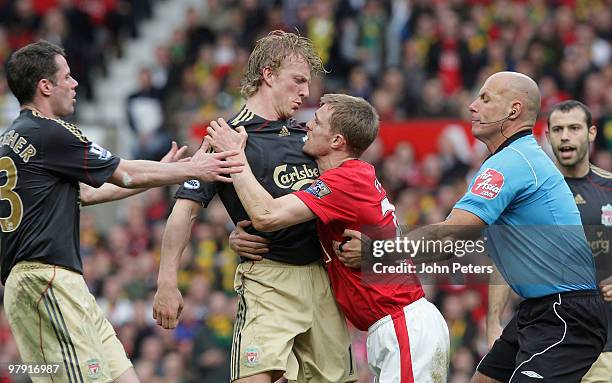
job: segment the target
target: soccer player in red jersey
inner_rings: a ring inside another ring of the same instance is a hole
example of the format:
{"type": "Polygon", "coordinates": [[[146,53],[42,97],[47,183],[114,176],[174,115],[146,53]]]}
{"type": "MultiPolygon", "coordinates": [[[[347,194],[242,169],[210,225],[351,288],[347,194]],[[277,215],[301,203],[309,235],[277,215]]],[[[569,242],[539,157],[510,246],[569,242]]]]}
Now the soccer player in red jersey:
{"type": "MultiPolygon", "coordinates": [[[[369,367],[376,377],[376,382],[429,382],[446,381],[449,349],[449,334],[445,321],[435,306],[428,302],[417,278],[413,276],[410,283],[400,283],[401,277],[391,276],[382,284],[365,279],[360,270],[345,266],[334,253],[333,241],[342,241],[344,229],[360,230],[371,228],[380,233],[387,234],[397,228],[393,205],[388,200],[386,192],[378,181],[373,166],[358,159],[374,140],[378,132],[378,117],[372,106],[363,99],[341,94],[328,94],[321,98],[321,106],[306,125],[308,132],[303,151],[316,159],[321,175],[308,189],[283,196],[275,199],[260,185],[248,166],[242,174],[231,174],[235,189],[255,228],[261,231],[273,231],[317,218],[317,228],[336,301],[349,320],[360,330],[369,332],[367,342],[369,367]]],[[[243,150],[247,136],[243,128],[232,129],[222,120],[211,122],[207,139],[217,150],[243,150]]],[[[247,162],[242,151],[239,158],[247,162]]]]}

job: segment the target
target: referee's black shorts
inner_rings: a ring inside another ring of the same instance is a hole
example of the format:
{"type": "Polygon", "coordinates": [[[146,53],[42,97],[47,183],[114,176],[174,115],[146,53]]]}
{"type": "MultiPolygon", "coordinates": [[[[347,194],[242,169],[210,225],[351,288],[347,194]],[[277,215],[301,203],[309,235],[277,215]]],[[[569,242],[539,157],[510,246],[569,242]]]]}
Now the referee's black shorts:
{"type": "Polygon", "coordinates": [[[523,301],[514,317],[504,329],[500,338],[496,340],[492,348],[480,363],[477,369],[480,373],[502,382],[531,382],[578,383],[598,357],[602,351],[607,339],[607,320],[604,302],[597,290],[560,293],[523,301]]]}

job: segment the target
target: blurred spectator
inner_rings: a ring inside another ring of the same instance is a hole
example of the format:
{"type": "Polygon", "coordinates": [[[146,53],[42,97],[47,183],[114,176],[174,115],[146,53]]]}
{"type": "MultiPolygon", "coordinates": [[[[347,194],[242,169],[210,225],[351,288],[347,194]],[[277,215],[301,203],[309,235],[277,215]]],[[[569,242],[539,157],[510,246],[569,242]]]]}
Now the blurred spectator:
{"type": "Polygon", "coordinates": [[[553,107],[560,102],[569,99],[568,94],[559,88],[555,79],[553,76],[548,75],[541,78],[538,84],[540,90],[541,96],[541,116],[547,116],[550,112],[553,107]]]}
{"type": "Polygon", "coordinates": [[[449,99],[445,98],[442,83],[438,78],[431,78],[425,82],[422,91],[422,99],[421,104],[416,113],[417,116],[422,117],[435,117],[442,116],[449,117],[453,116],[453,111],[449,99]]]}
{"type": "Polygon", "coordinates": [[[381,0],[370,0],[365,2],[365,5],[357,17],[357,21],[360,37],[358,41],[359,53],[359,58],[369,76],[374,77],[379,74],[383,66],[385,47],[385,28],[387,21],[387,16],[381,0]]]}
{"type": "Polygon", "coordinates": [[[194,382],[200,382],[207,381],[214,382],[226,380],[230,366],[230,359],[233,331],[233,313],[230,307],[232,307],[229,300],[224,293],[216,292],[210,296],[209,303],[209,310],[202,326],[196,331],[195,335],[192,362],[195,371],[194,382]]]}
{"type": "Polygon", "coordinates": [[[125,296],[123,288],[123,281],[117,277],[109,276],[105,278],[101,297],[97,300],[100,307],[103,311],[107,319],[115,326],[119,326],[133,319],[134,309],[132,304],[125,296]]]}
{"type": "Polygon", "coordinates": [[[132,153],[135,159],[158,160],[166,153],[170,146],[170,137],[162,128],[164,121],[162,106],[162,93],[160,89],[154,86],[150,69],[146,68],[141,68],[138,75],[139,89],[128,97],[126,105],[128,121],[130,127],[136,138],[136,143],[132,153]]]}
{"type": "Polygon", "coordinates": [[[20,109],[19,103],[12,93],[9,90],[4,71],[0,70],[0,128],[3,130],[10,125],[13,120],[18,117],[20,109]]]}

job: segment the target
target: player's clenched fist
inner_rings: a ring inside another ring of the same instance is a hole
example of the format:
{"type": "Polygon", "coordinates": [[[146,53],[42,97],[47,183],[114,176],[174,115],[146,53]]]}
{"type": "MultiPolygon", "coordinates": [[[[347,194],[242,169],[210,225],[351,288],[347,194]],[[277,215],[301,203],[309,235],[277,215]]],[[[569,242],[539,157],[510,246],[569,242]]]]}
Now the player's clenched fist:
{"type": "Polygon", "coordinates": [[[159,325],[165,329],[172,329],[176,328],[180,316],[184,305],[184,302],[181,294],[178,288],[174,287],[165,287],[159,286],[154,297],[153,306],[153,317],[159,325]]]}

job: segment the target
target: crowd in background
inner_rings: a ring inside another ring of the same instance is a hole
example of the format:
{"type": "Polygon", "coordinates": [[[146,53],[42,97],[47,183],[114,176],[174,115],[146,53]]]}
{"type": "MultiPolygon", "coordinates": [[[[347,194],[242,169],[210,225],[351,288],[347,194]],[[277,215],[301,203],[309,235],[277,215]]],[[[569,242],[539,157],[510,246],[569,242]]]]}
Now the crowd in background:
{"type": "MultiPolygon", "coordinates": [[[[312,39],[330,73],[312,80],[310,96],[297,119],[303,119],[315,108],[322,93],[343,92],[366,98],[377,108],[383,122],[419,118],[453,118],[469,120],[468,106],[487,75],[504,69],[526,73],[538,82],[542,95],[542,117],[557,102],[570,98],[582,100],[591,110],[599,131],[592,160],[607,170],[612,169],[612,8],[609,0],[537,0],[527,1],[493,0],[314,0],[310,1],[208,0],[206,14],[188,10],[184,23],[154,49],[154,66],[138,69],[139,87],[126,101],[126,115],[135,135],[135,157],[159,158],[172,138],[196,147],[204,128],[213,117],[231,117],[243,103],[239,93],[240,76],[256,39],[275,29],[296,30],[312,39]]],[[[179,327],[173,331],[162,330],[151,317],[164,223],[173,205],[171,189],[155,189],[130,200],[125,221],[101,229],[88,212],[81,215],[81,246],[86,280],[131,357],[143,382],[227,382],[233,323],[236,307],[232,276],[239,259],[228,246],[228,235],[234,227],[219,200],[212,203],[194,225],[191,244],[183,254],[179,281],[186,302],[179,327]]],[[[88,79],[93,71],[104,71],[108,58],[120,55],[125,38],[138,36],[138,22],[150,16],[154,0],[28,0],[14,1],[0,0],[0,61],[13,50],[39,37],[64,45],[82,96],[94,97],[95,91],[88,79]]],[[[376,142],[363,157],[377,167],[379,178],[395,205],[400,223],[407,225],[441,222],[466,189],[467,181],[484,158],[484,151],[471,150],[463,133],[451,128],[439,137],[438,152],[417,161],[410,143],[400,143],[392,154],[383,155],[382,143],[376,142]]],[[[484,332],[487,288],[483,283],[435,284],[424,282],[428,299],[436,304],[446,319],[451,335],[451,361],[449,383],[467,382],[487,348],[484,332]]],[[[0,363],[19,359],[4,316],[0,308],[0,363]]],[[[9,93],[0,70],[0,126],[6,126],[18,107],[9,93]]],[[[362,382],[368,382],[364,334],[354,330],[353,339],[362,382]]]]}

